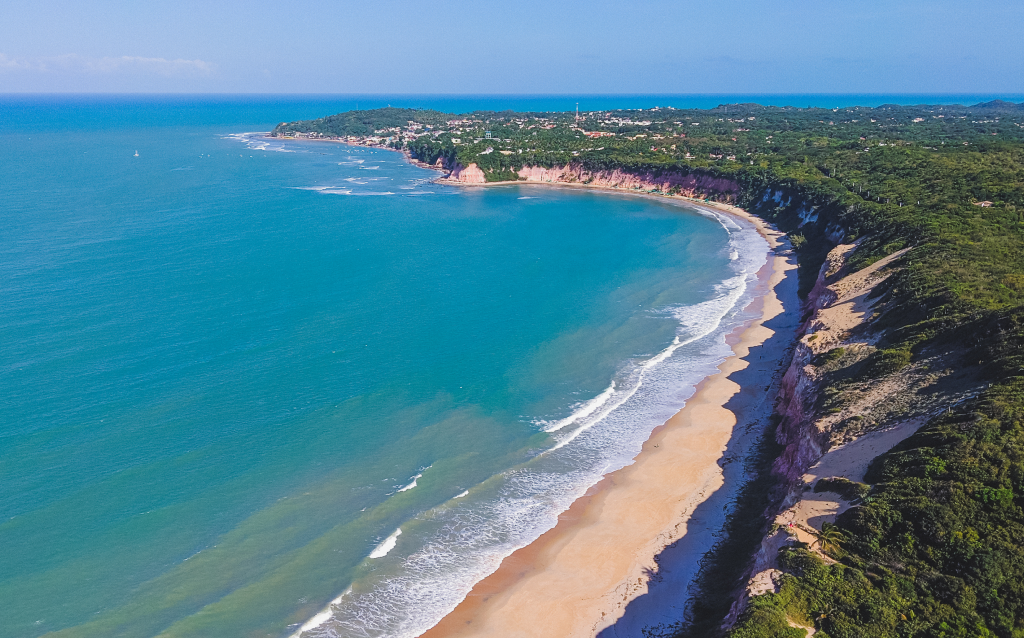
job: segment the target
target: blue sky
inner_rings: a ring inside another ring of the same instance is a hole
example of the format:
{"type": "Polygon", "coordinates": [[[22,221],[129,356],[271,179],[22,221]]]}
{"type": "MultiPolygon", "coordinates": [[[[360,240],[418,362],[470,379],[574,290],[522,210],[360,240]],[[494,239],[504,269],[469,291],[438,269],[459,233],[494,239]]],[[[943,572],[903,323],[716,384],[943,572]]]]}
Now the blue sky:
{"type": "Polygon", "coordinates": [[[6,2],[0,14],[0,92],[40,92],[466,93],[1024,93],[1024,3],[1019,0],[932,1],[908,0],[774,0],[657,0],[568,2],[528,0],[419,2],[386,0],[371,3],[342,0],[250,1],[35,0],[6,2]]]}

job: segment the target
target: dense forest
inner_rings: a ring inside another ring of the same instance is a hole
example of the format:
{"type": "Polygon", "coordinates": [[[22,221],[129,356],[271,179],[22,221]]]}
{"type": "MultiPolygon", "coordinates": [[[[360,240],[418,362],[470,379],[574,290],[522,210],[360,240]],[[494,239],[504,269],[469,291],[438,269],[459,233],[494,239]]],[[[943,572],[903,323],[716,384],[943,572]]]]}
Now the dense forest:
{"type": "MultiPolygon", "coordinates": [[[[689,636],[727,633],[733,638],[801,637],[811,626],[824,638],[919,636],[939,638],[1024,635],[1024,106],[998,101],[971,106],[887,106],[831,109],[730,105],[704,110],[649,109],[580,113],[473,113],[461,115],[398,109],[356,112],[279,126],[273,135],[317,134],[403,149],[429,164],[480,166],[489,181],[515,180],[521,167],[579,165],[591,170],[616,169],[654,174],[675,171],[731,178],[742,187],[738,203],[788,231],[799,258],[802,292],[808,292],[828,251],[837,243],[859,241],[851,265],[865,265],[908,247],[897,273],[871,294],[879,298],[871,327],[882,335],[873,354],[841,371],[849,379],[868,380],[896,372],[913,362],[950,355],[985,387],[969,400],[949,405],[909,439],[874,461],[857,503],[823,533],[819,551],[797,544],[784,547],[779,559],[785,573],[778,591],[754,598],[733,628],[719,629],[732,593],[742,585],[743,561],[711,557],[702,579],[708,593],[696,604],[689,636]],[[771,191],[786,195],[773,201],[765,196],[771,191]],[[806,212],[815,212],[816,223],[807,223],[806,212]]],[[[762,484],[750,486],[740,504],[748,514],[770,508],[773,490],[762,484]]],[[[748,521],[730,523],[753,537],[766,531],[748,521]]]]}

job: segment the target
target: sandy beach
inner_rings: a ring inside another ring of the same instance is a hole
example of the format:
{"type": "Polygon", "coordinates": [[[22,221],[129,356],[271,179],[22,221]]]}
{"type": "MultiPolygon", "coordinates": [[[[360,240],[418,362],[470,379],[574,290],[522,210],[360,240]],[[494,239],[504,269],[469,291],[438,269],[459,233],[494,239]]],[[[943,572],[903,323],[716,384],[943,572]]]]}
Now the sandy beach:
{"type": "Polygon", "coordinates": [[[466,599],[423,637],[484,636],[578,637],[639,635],[643,626],[678,622],[699,557],[712,546],[729,498],[743,478],[740,461],[771,412],[779,365],[792,342],[799,316],[795,290],[795,259],[784,249],[788,244],[760,220],[730,205],[704,205],[750,220],[775,249],[758,275],[758,294],[747,310],[761,315],[727,337],[734,354],[719,366],[719,372],[704,380],[684,408],[653,433],[632,465],[607,475],[560,516],[556,527],[505,559],[497,571],[476,585],[466,599]]]}
{"type": "MultiPolygon", "coordinates": [[[[479,582],[458,606],[421,638],[476,637],[534,637],[539,638],[640,636],[646,628],[668,628],[681,622],[700,560],[714,546],[730,506],[744,480],[743,463],[771,417],[778,385],[800,322],[800,305],[796,292],[796,259],[783,235],[741,208],[704,199],[593,184],[532,181],[465,183],[439,177],[434,183],[463,187],[532,186],[597,190],[653,199],[739,217],[753,225],[773,250],[758,274],[754,298],[745,311],[757,317],[725,337],[734,354],[718,366],[718,372],[703,380],[683,408],[652,434],[630,466],[608,474],[559,516],[557,525],[532,543],[508,556],[494,573],[479,582]]],[[[439,169],[414,160],[406,153],[406,160],[424,168],[439,169]]]]}

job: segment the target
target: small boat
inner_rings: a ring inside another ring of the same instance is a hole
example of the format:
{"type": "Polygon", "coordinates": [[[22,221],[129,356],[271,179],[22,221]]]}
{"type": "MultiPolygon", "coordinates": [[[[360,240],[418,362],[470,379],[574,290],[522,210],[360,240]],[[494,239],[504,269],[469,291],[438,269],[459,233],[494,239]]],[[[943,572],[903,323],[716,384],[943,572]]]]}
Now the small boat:
{"type": "Polygon", "coordinates": [[[135,157],[139,157],[139,154],[137,150],[136,149],[134,156],[135,157]]]}

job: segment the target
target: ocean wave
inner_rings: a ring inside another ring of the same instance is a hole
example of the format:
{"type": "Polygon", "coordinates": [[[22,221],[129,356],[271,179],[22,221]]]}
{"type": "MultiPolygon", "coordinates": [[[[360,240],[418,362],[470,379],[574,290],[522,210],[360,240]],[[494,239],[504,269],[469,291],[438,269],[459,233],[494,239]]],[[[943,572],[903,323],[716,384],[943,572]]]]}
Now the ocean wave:
{"type": "Polygon", "coordinates": [[[576,405],[576,410],[568,417],[552,423],[545,421],[535,421],[535,424],[543,426],[542,429],[546,432],[555,432],[573,423],[586,418],[593,414],[595,411],[607,402],[614,392],[616,383],[613,379],[611,383],[602,393],[590,400],[576,405]]]}
{"type": "Polygon", "coordinates": [[[412,481],[408,484],[398,489],[397,492],[402,492],[410,490],[416,487],[418,479],[422,477],[422,473],[415,475],[412,479],[412,481]]]}
{"type": "Polygon", "coordinates": [[[403,492],[413,489],[417,486],[418,479],[422,477],[424,472],[432,466],[428,466],[412,477],[411,482],[397,490],[396,493],[403,492]]]}
{"type": "Polygon", "coordinates": [[[714,297],[702,303],[661,309],[677,321],[677,333],[671,344],[650,358],[627,363],[607,388],[596,396],[573,407],[571,415],[553,422],[536,422],[552,435],[550,448],[529,461],[490,480],[403,524],[409,555],[391,554],[376,560],[381,564],[360,581],[358,588],[331,605],[331,616],[303,635],[309,638],[366,637],[413,638],[432,626],[458,604],[476,583],[495,571],[506,556],[532,542],[557,523],[558,516],[606,474],[630,464],[652,431],[678,411],[693,394],[698,382],[717,371],[717,366],[732,353],[724,336],[750,318],[741,311],[752,298],[752,284],[769,254],[767,242],[749,226],[718,218],[730,236],[725,254],[737,256],[728,263],[732,273],[716,287],[714,297]]]}
{"type": "Polygon", "coordinates": [[[396,545],[398,538],[402,533],[401,528],[398,528],[375,548],[367,557],[371,559],[377,559],[385,557],[396,545]]]}
{"type": "Polygon", "coordinates": [[[272,138],[267,137],[268,132],[246,132],[244,133],[225,134],[220,138],[235,140],[244,143],[251,150],[292,153],[299,151],[286,147],[285,143],[272,138]]]}
{"type": "Polygon", "coordinates": [[[315,187],[286,187],[295,190],[303,190],[329,194],[337,194],[348,195],[354,192],[349,188],[329,186],[317,186],[315,187]]]}
{"type": "MultiPolygon", "coordinates": [[[[391,191],[357,191],[349,187],[327,186],[308,186],[306,187],[286,187],[295,190],[304,190],[333,195],[370,196],[389,196],[397,194],[391,191]]],[[[404,195],[419,194],[417,193],[401,193],[404,195]]]]}
{"type": "Polygon", "coordinates": [[[597,424],[632,398],[642,387],[647,376],[682,347],[695,342],[713,333],[720,325],[722,320],[746,290],[746,272],[727,280],[715,287],[718,297],[696,305],[677,307],[670,312],[679,321],[680,329],[670,345],[649,359],[637,364],[629,383],[623,391],[617,396],[613,393],[610,401],[606,400],[601,410],[595,411],[590,418],[579,419],[580,426],[561,439],[551,450],[560,449],[597,424]]]}

